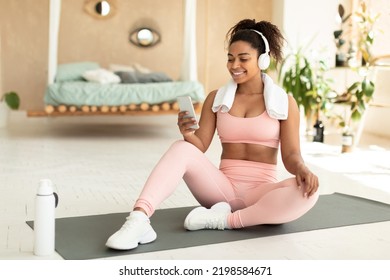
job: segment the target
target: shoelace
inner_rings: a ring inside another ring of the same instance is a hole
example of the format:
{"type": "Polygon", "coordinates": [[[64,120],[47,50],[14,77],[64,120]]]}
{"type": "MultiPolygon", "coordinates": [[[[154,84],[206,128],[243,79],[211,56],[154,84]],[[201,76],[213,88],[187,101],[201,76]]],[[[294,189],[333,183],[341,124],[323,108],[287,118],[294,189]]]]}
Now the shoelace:
{"type": "Polygon", "coordinates": [[[126,221],[123,225],[121,229],[122,230],[129,230],[135,227],[137,223],[137,220],[133,218],[128,217],[127,216],[126,221]]]}
{"type": "Polygon", "coordinates": [[[207,229],[216,229],[223,230],[225,229],[225,225],[221,218],[212,218],[206,222],[205,227],[207,229]]]}

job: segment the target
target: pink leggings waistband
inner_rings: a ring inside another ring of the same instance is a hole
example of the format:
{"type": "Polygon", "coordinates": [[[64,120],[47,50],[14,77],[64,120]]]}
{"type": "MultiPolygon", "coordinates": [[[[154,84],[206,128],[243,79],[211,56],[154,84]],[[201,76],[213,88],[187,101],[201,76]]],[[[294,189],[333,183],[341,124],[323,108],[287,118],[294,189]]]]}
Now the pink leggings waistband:
{"type": "Polygon", "coordinates": [[[235,182],[240,182],[244,183],[247,182],[252,184],[271,183],[277,181],[277,165],[273,164],[243,160],[229,159],[223,159],[220,164],[220,170],[231,180],[235,182]]]}

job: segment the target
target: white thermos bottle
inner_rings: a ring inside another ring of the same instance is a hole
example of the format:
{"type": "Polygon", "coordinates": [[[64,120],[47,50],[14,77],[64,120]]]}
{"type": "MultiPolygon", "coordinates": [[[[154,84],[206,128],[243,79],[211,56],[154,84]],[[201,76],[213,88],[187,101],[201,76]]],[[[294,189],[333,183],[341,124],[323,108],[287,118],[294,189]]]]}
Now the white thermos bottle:
{"type": "Polygon", "coordinates": [[[42,179],[39,183],[35,203],[34,237],[34,254],[38,256],[48,256],[54,253],[55,247],[55,208],[57,204],[58,200],[57,194],[53,190],[53,185],[50,179],[42,179]]]}

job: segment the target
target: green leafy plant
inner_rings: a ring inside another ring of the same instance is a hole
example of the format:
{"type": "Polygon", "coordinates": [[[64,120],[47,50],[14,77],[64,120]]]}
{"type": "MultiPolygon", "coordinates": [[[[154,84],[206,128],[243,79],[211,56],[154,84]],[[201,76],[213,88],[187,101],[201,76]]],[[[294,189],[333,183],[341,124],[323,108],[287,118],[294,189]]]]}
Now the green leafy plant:
{"type": "Polygon", "coordinates": [[[306,116],[310,115],[313,111],[324,110],[328,107],[330,98],[335,95],[331,85],[333,80],[325,78],[325,73],[329,70],[329,66],[322,60],[318,60],[314,62],[310,62],[308,58],[303,53],[302,47],[296,52],[290,54],[283,60],[279,74],[279,82],[281,81],[283,87],[287,93],[291,93],[297,102],[297,104],[303,108],[306,116]]]}
{"type": "Polygon", "coordinates": [[[311,103],[311,98],[307,93],[312,91],[314,87],[314,77],[313,70],[308,59],[304,56],[302,47],[295,52],[288,54],[282,62],[279,73],[278,79],[282,86],[286,91],[288,93],[292,94],[296,101],[299,106],[303,108],[306,116],[310,115],[312,106],[311,103]]]}
{"type": "Polygon", "coordinates": [[[350,139],[348,140],[343,140],[342,152],[350,152],[354,149],[352,148],[357,145],[360,139],[362,129],[361,128],[361,122],[359,122],[362,118],[367,107],[373,96],[375,89],[375,85],[365,74],[361,81],[354,82],[352,85],[348,87],[345,93],[338,97],[336,103],[346,104],[350,106],[350,110],[349,110],[343,115],[335,115],[334,117],[339,120],[339,126],[343,128],[343,132],[342,133],[343,139],[350,139]]]}
{"type": "Polygon", "coordinates": [[[322,60],[319,60],[316,64],[316,66],[312,66],[313,72],[315,74],[313,80],[313,86],[312,90],[308,91],[306,94],[311,111],[316,112],[317,119],[320,119],[320,113],[323,112],[327,117],[327,115],[333,104],[334,99],[337,97],[337,93],[332,89],[333,80],[325,77],[326,72],[330,70],[329,66],[322,60]]]}
{"type": "Polygon", "coordinates": [[[339,103],[345,103],[350,104],[350,112],[346,119],[342,119],[339,125],[343,127],[347,126],[351,127],[352,122],[358,122],[362,117],[367,107],[373,96],[375,89],[375,84],[365,76],[362,81],[355,82],[347,89],[346,93],[343,94],[342,99],[339,103]]]}
{"type": "Polygon", "coordinates": [[[361,53],[363,62],[369,64],[371,63],[372,55],[371,51],[374,40],[376,34],[375,25],[380,16],[380,13],[373,14],[367,6],[366,1],[361,1],[358,10],[353,14],[353,18],[357,24],[358,38],[358,49],[361,53]]]}
{"type": "Polygon", "coordinates": [[[7,104],[10,109],[15,110],[19,109],[20,104],[20,100],[19,96],[16,92],[12,91],[3,94],[0,99],[0,102],[4,102],[3,101],[7,104]]]}
{"type": "Polygon", "coordinates": [[[338,15],[337,20],[339,25],[337,31],[336,29],[333,33],[335,40],[335,44],[337,48],[336,59],[336,66],[345,66],[348,58],[345,51],[342,50],[346,42],[346,39],[347,31],[350,31],[345,27],[350,25],[348,23],[352,14],[348,14],[348,15],[345,14],[345,10],[343,5],[339,4],[338,9],[338,15]]]}

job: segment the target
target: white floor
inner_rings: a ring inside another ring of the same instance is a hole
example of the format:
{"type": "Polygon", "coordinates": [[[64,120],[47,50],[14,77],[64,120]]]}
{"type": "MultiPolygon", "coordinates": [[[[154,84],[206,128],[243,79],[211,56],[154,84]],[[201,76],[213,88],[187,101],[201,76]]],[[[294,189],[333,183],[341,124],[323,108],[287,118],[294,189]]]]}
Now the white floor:
{"type": "MultiPolygon", "coordinates": [[[[173,141],[180,138],[176,125],[176,116],[114,117],[97,117],[27,118],[23,112],[12,112],[9,128],[0,128],[0,260],[20,260],[41,259],[33,255],[33,232],[24,221],[34,219],[34,199],[38,182],[42,178],[50,178],[55,184],[60,200],[56,213],[58,217],[65,217],[129,211],[149,173],[162,154],[173,141]]],[[[390,222],[384,222],[291,234],[205,246],[125,256],[119,259],[140,260],[152,259],[179,260],[201,259],[328,260],[390,260],[390,222]]],[[[341,192],[369,198],[390,204],[390,140],[364,135],[358,150],[350,154],[340,154],[340,146],[332,146],[303,141],[302,148],[305,161],[320,177],[321,193],[341,192]]],[[[182,182],[177,191],[160,208],[166,208],[195,205],[197,204],[182,182]]],[[[217,164],[220,150],[217,140],[206,154],[217,164]]],[[[340,140],[338,135],[328,135],[327,142],[336,143],[340,140]]],[[[280,166],[280,177],[289,176],[280,166]]],[[[62,259],[56,253],[49,259],[62,259]]]]}

